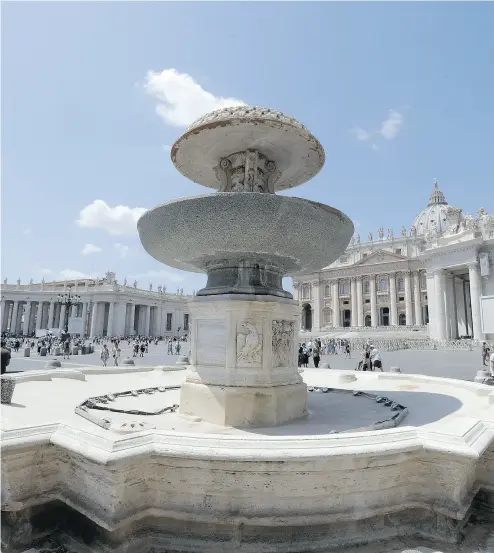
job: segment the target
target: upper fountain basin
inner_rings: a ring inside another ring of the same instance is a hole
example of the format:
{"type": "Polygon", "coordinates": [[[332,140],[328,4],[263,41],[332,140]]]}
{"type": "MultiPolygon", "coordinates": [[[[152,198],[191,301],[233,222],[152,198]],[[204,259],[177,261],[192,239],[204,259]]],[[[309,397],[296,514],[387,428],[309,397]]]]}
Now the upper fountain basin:
{"type": "Polygon", "coordinates": [[[215,170],[221,159],[237,152],[255,150],[260,152],[275,164],[281,175],[274,188],[275,191],[291,188],[299,185],[309,180],[318,173],[324,164],[325,156],[323,147],[304,125],[291,116],[269,108],[244,106],[222,109],[208,114],[194,122],[175,143],[171,150],[171,158],[177,169],[188,178],[202,185],[217,189],[222,187],[215,170]]]}
{"type": "Polygon", "coordinates": [[[354,232],[353,222],[338,210],[320,203],[298,198],[259,193],[217,193],[171,201],[147,211],[138,221],[138,230],[142,244],[148,253],[160,262],[179,269],[196,272],[206,272],[213,263],[224,259],[235,263],[247,259],[274,263],[286,275],[319,270],[333,262],[344,250],[354,232]]]}

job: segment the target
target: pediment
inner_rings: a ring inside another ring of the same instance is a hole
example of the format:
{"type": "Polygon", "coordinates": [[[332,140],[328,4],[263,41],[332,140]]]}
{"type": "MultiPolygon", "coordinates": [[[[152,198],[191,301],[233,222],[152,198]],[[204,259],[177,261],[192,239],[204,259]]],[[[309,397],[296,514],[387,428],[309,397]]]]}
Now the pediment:
{"type": "Polygon", "coordinates": [[[354,267],[359,266],[369,266],[378,264],[389,263],[393,263],[410,260],[405,256],[387,251],[382,250],[378,250],[365,258],[358,262],[353,265],[354,267]]]}

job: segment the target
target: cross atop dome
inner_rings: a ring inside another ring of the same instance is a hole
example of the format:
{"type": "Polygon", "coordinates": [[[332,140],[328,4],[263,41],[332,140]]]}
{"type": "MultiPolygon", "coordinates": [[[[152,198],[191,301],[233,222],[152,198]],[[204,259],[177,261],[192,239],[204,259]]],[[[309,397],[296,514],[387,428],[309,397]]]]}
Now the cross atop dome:
{"type": "Polygon", "coordinates": [[[437,179],[434,179],[433,184],[434,182],[434,188],[430,196],[428,206],[441,204],[443,205],[447,205],[447,202],[443,193],[439,190],[438,186],[437,179]]]}

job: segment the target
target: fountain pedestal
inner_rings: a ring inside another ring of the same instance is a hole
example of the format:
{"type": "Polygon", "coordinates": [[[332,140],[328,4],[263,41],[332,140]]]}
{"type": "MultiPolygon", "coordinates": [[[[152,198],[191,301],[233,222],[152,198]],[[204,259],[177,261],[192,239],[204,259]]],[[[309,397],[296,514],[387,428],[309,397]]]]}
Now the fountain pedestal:
{"type": "Polygon", "coordinates": [[[268,426],[277,425],[307,415],[307,389],[300,376],[296,362],[297,356],[297,330],[300,326],[298,301],[277,297],[234,294],[197,298],[189,304],[192,319],[191,338],[191,367],[181,391],[180,414],[192,415],[213,423],[230,426],[268,426]]]}

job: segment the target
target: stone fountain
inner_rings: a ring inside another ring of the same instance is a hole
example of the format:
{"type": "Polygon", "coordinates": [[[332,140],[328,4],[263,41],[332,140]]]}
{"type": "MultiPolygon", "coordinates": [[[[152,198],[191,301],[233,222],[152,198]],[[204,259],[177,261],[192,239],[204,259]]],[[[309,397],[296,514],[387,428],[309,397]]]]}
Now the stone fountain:
{"type": "Polygon", "coordinates": [[[307,389],[298,371],[296,358],[299,306],[282,286],[283,276],[315,271],[333,262],[347,246],[354,229],[351,220],[338,210],[320,203],[276,194],[307,182],[324,166],[325,154],[320,142],[293,117],[271,109],[258,107],[237,107],[223,109],[206,115],[192,124],[173,146],[170,158],[181,173],[199,184],[215,189],[217,193],[172,201],[147,211],[137,223],[143,247],[157,260],[178,269],[207,273],[207,284],[189,304],[192,318],[191,337],[191,368],[181,391],[180,412],[219,424],[231,426],[259,426],[276,425],[307,415],[307,389]]]}
{"type": "Polygon", "coordinates": [[[167,203],[148,211],[137,224],[145,249],[158,260],[180,269],[207,272],[207,286],[192,300],[192,346],[190,367],[81,367],[17,373],[14,402],[2,405],[2,552],[116,553],[272,553],[356,553],[474,553],[491,550],[494,540],[494,393],[489,386],[450,379],[403,374],[307,369],[300,375],[295,362],[299,306],[282,287],[282,276],[319,269],[334,260],[346,245],[354,229],[349,219],[337,210],[315,202],[274,194],[310,180],[324,165],[324,152],[318,141],[296,120],[273,110],[243,107],[218,111],[196,121],[174,145],[171,159],[184,175],[219,192],[167,203]]]}

